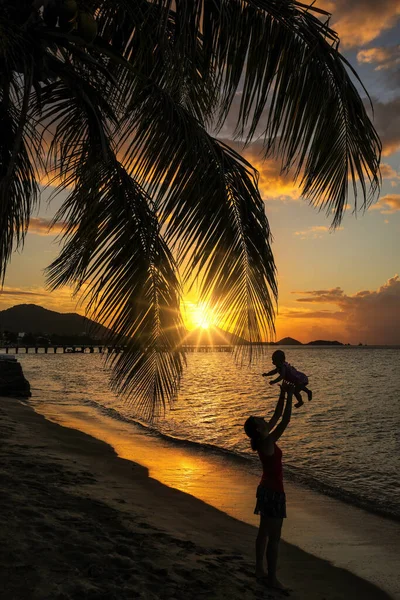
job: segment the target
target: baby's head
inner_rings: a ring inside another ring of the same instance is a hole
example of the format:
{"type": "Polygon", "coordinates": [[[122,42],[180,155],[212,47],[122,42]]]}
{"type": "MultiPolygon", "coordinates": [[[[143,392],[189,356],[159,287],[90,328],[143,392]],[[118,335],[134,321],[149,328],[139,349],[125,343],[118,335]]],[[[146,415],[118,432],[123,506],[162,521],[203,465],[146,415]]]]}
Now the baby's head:
{"type": "Polygon", "coordinates": [[[278,367],[282,365],[285,361],[285,353],[279,349],[272,354],[272,363],[276,366],[278,367]]]}

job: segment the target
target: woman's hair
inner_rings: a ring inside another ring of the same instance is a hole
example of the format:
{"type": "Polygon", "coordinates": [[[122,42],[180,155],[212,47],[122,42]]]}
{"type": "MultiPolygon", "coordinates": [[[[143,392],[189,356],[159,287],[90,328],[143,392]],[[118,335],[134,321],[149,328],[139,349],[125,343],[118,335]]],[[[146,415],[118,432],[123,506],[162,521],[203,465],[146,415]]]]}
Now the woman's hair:
{"type": "Polygon", "coordinates": [[[252,451],[256,451],[258,447],[260,439],[260,435],[258,430],[256,421],[254,416],[250,416],[246,421],[244,425],[244,429],[246,434],[250,439],[252,451]]]}
{"type": "Polygon", "coordinates": [[[278,359],[279,361],[284,362],[285,360],[285,353],[281,350],[276,350],[272,355],[272,359],[278,359]]]}

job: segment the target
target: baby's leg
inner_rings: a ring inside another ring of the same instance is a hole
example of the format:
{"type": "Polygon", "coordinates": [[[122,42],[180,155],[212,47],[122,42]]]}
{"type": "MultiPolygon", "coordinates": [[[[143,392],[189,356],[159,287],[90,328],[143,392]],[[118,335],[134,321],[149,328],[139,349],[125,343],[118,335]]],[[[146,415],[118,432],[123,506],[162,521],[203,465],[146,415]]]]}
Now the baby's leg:
{"type": "Polygon", "coordinates": [[[294,396],[296,397],[297,401],[297,402],[294,406],[297,408],[301,407],[304,403],[301,396],[299,387],[297,385],[294,389],[294,396]]]}
{"type": "Polygon", "coordinates": [[[311,401],[312,399],[312,395],[313,395],[311,390],[310,390],[305,386],[303,386],[301,390],[306,392],[308,397],[308,401],[311,401]]]}

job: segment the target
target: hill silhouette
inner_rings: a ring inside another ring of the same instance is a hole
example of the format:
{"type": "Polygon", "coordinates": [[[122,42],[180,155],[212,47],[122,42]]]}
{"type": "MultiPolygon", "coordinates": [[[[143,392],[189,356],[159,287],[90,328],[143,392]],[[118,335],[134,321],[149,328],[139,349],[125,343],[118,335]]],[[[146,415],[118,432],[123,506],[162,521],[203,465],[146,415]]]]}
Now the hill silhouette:
{"type": "Polygon", "coordinates": [[[303,345],[302,342],[290,337],[286,337],[276,342],[276,345],[303,345]]]}
{"type": "Polygon", "coordinates": [[[79,336],[85,334],[100,339],[105,338],[108,332],[106,328],[96,322],[76,313],[61,313],[43,308],[43,307],[33,304],[20,304],[7,309],[0,312],[0,331],[9,331],[14,333],[27,332],[35,334],[39,334],[79,336]]]}

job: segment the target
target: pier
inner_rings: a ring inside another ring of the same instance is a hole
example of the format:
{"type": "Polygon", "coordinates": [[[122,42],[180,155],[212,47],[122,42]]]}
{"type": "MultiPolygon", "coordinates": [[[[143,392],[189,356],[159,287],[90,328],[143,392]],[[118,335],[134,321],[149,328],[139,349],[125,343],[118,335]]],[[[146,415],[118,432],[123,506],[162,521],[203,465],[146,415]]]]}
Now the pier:
{"type": "MultiPolygon", "coordinates": [[[[93,345],[7,345],[0,346],[0,352],[7,354],[65,354],[91,354],[96,353],[103,354],[120,353],[125,350],[125,346],[113,346],[93,345]]],[[[187,352],[232,352],[235,348],[230,345],[184,345],[183,350],[187,352]]]]}

